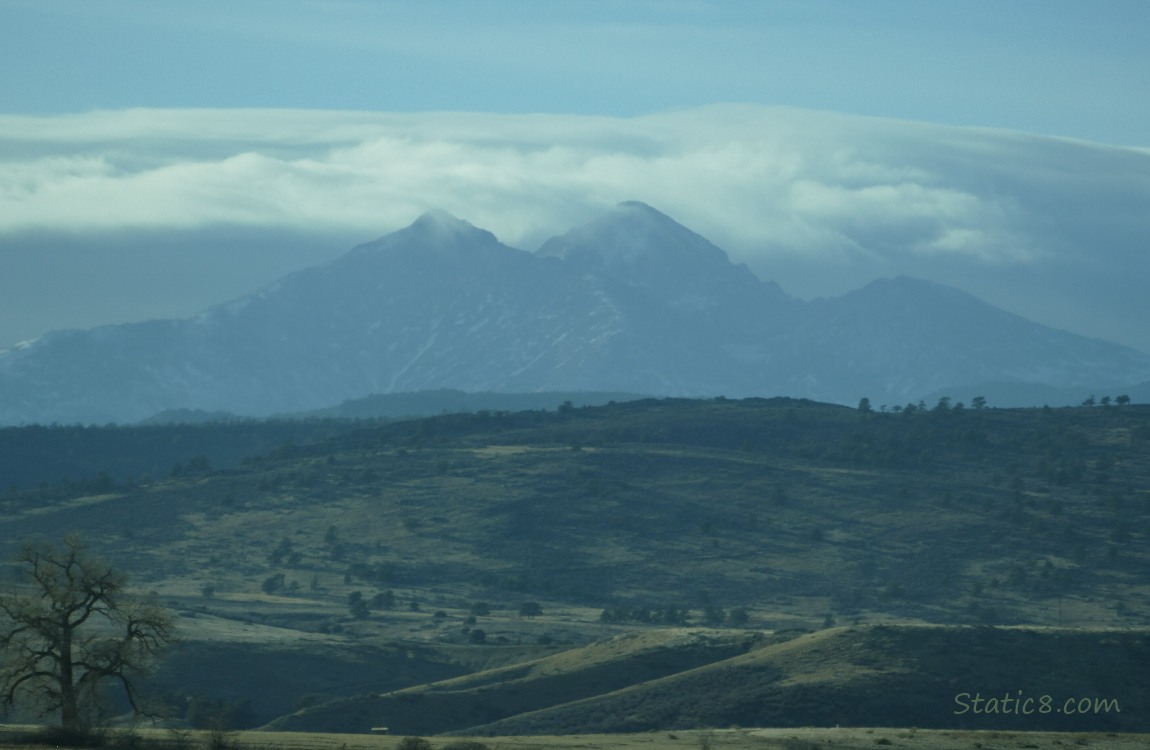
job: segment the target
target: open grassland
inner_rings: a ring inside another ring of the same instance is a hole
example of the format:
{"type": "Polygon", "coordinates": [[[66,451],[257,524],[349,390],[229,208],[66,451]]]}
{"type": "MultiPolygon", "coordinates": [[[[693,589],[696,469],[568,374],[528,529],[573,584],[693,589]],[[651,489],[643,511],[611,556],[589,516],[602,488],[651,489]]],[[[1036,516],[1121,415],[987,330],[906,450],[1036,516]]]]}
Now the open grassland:
{"type": "MultiPolygon", "coordinates": [[[[694,730],[629,734],[612,734],[462,738],[430,738],[430,750],[524,750],[875,750],[879,748],[904,748],[908,750],[1071,750],[1075,748],[1097,748],[1101,750],[1143,750],[1150,745],[1150,734],[926,730],[911,728],[824,728],[694,730]]],[[[214,738],[225,743],[225,750],[400,750],[404,737],[383,735],[302,733],[298,732],[240,732],[216,735],[206,732],[189,732],[176,735],[163,730],[140,729],[136,733],[141,746],[170,750],[209,748],[214,738]]],[[[0,748],[27,747],[4,743],[5,729],[0,725],[0,748]]]]}

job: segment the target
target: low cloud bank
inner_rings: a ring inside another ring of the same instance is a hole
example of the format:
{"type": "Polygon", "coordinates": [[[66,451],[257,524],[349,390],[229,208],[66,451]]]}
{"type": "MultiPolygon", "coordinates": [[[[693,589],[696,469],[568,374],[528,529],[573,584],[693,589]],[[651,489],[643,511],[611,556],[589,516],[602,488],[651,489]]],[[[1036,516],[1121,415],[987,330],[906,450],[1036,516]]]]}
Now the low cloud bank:
{"type": "Polygon", "coordinates": [[[441,207],[526,249],[622,200],[644,200],[714,241],[760,274],[803,296],[837,293],[880,275],[908,273],[949,282],[1042,321],[1150,349],[1150,341],[1133,323],[1150,318],[1150,310],[1130,278],[1150,279],[1150,152],[1006,131],[960,128],[781,108],[730,105],[623,118],[453,113],[407,114],[262,110],[127,110],[42,118],[0,116],[0,241],[31,232],[184,231],[228,227],[362,234],[366,240],[405,225],[427,208],[441,207]]]}

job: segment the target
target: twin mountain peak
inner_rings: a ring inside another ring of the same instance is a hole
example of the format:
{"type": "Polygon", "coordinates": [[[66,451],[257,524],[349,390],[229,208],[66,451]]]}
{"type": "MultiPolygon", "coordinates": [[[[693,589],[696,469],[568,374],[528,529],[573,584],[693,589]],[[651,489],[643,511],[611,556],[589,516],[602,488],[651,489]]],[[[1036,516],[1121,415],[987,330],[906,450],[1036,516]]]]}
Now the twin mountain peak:
{"type": "MultiPolygon", "coordinates": [[[[631,201],[620,204],[600,218],[547,241],[534,253],[535,257],[560,259],[582,272],[601,274],[615,278],[640,275],[662,267],[681,272],[710,269],[711,273],[721,273],[742,267],[732,266],[725,252],[664,214],[641,202],[631,201]]],[[[499,243],[493,234],[441,210],[432,210],[423,214],[411,226],[356,249],[355,254],[382,253],[399,249],[407,252],[488,256],[492,253],[523,253],[499,243]]]]}
{"type": "Polygon", "coordinates": [[[534,254],[508,247],[490,233],[442,211],[429,211],[405,228],[354,249],[332,262],[288,275],[266,289],[185,320],[156,321],[50,334],[22,348],[0,352],[0,424],[39,422],[128,422],[166,410],[192,409],[258,416],[320,408],[374,394],[446,389],[478,392],[619,391],[662,396],[790,396],[850,404],[865,396],[875,403],[901,404],[950,390],[1000,382],[1050,395],[1051,390],[1142,383],[1150,379],[1150,357],[1126,348],[1034,324],[946,286],[904,277],[879,281],[842,297],[805,302],[789,297],[776,284],[759,280],[712,243],[644,203],[627,202],[585,225],[548,240],[534,254]]]}

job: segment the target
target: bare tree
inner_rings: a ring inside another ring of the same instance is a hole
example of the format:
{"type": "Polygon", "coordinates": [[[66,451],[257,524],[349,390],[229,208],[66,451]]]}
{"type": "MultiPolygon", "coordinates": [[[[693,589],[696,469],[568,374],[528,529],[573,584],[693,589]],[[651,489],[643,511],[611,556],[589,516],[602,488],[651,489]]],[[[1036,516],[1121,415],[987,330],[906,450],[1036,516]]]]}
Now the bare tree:
{"type": "Polygon", "coordinates": [[[169,613],[153,602],[132,598],[124,592],[128,576],[112,568],[110,564],[89,554],[79,536],[71,535],[59,549],[48,543],[28,543],[16,557],[23,583],[0,593],[0,694],[9,706],[21,695],[34,699],[44,715],[58,713],[63,729],[80,732],[89,726],[100,685],[107,681],[120,682],[134,711],[143,715],[132,679],[146,673],[160,649],[174,638],[174,623],[169,613]]]}

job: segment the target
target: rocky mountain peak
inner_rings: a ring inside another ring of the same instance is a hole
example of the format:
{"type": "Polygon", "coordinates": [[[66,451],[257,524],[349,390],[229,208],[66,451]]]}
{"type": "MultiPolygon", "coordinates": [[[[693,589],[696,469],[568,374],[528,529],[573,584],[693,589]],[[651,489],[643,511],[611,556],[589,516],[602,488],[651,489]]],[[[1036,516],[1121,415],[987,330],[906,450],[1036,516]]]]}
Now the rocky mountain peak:
{"type": "Polygon", "coordinates": [[[1013,382],[1060,388],[1098,383],[1140,383],[1150,378],[1150,356],[1039,326],[947,287],[907,277],[877,282],[839,298],[804,302],[787,297],[774,283],[761,281],[710,242],[645,204],[630,201],[528,253],[503,245],[493,235],[443,211],[428,211],[409,226],[320,266],[295,272],[259,292],[187,320],[124,325],[45,336],[21,349],[0,353],[0,423],[132,421],[169,408],[261,415],[317,408],[370,394],[448,388],[470,391],[619,390],[657,395],[784,395],[851,403],[863,395],[893,403],[966,383],[1013,382]]]}
{"type": "Polygon", "coordinates": [[[441,209],[432,209],[419,216],[412,224],[405,228],[359,247],[356,251],[372,253],[395,250],[411,252],[468,252],[500,244],[491,232],[479,228],[441,209]]]}
{"type": "MultiPolygon", "coordinates": [[[[639,291],[648,298],[685,310],[702,310],[722,306],[721,299],[741,290],[761,292],[765,286],[745,266],[732,264],[724,251],[659,211],[641,202],[629,201],[619,204],[603,216],[544,243],[537,251],[536,255],[560,258],[574,271],[639,291]]],[[[777,298],[783,296],[772,283],[770,296],[777,298]]]]}
{"type": "Polygon", "coordinates": [[[420,234],[430,238],[436,238],[445,239],[471,236],[475,234],[487,235],[491,233],[479,229],[465,220],[460,219],[442,209],[431,209],[419,216],[408,229],[414,234],[420,234]]]}
{"type": "Polygon", "coordinates": [[[536,253],[542,256],[559,257],[576,264],[591,272],[617,273],[655,265],[707,265],[718,266],[730,264],[726,253],[708,241],[652,207],[637,201],[629,201],[620,204],[603,216],[546,242],[536,253]]]}

